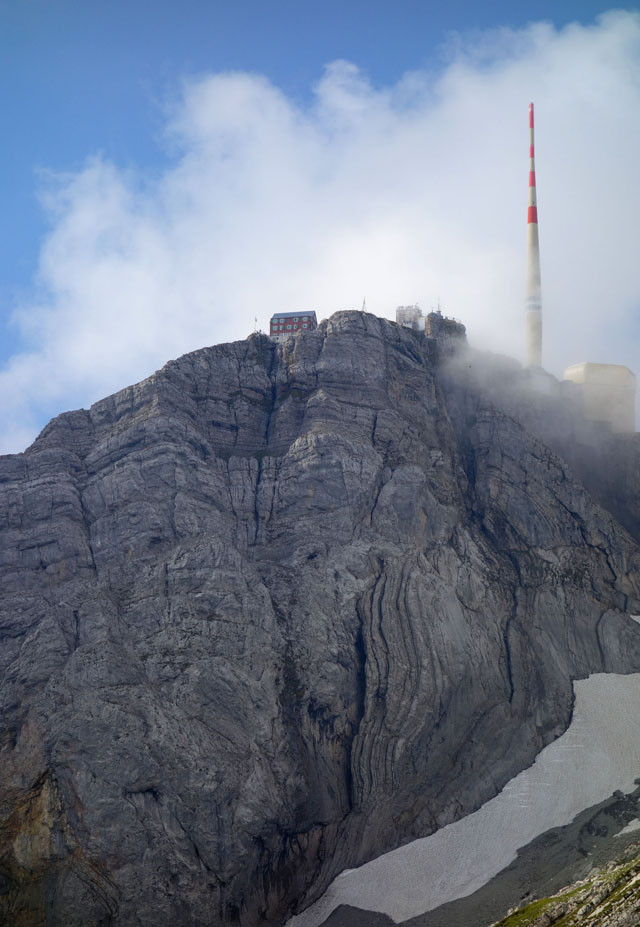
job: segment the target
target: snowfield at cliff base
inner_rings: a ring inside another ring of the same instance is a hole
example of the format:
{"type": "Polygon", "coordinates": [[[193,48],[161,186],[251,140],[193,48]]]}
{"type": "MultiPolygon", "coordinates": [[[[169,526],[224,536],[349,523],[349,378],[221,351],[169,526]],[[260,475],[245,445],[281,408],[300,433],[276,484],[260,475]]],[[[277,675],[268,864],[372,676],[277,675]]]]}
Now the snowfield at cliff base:
{"type": "Polygon", "coordinates": [[[387,914],[397,923],[474,892],[515,859],[517,850],[547,830],[570,822],[579,812],[609,797],[616,790],[630,792],[640,769],[640,729],[629,721],[640,716],[640,675],[597,674],[574,683],[576,699],[572,722],[566,733],[539,753],[533,765],[512,779],[498,795],[475,812],[425,838],[414,841],[337,877],[321,899],[301,914],[292,918],[286,927],[319,927],[340,904],[387,914]]]}

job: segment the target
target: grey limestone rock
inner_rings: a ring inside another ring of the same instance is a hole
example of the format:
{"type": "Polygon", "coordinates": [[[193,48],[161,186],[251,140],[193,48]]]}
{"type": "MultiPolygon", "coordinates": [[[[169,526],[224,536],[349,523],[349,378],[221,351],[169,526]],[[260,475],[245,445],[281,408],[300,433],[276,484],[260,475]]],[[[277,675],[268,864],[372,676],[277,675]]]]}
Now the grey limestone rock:
{"type": "MultiPolygon", "coordinates": [[[[575,464],[570,437],[553,433],[535,402],[473,374],[471,362],[451,360],[452,347],[369,315],[347,311],[278,346],[262,335],[184,355],[148,379],[92,406],[54,419],[24,454],[0,458],[0,920],[17,925],[273,926],[318,897],[335,874],[476,809],[566,728],[572,712],[571,680],[597,671],[640,672],[640,626],[627,617],[640,611],[639,438],[629,438],[607,477],[575,464]]],[[[511,368],[494,377],[522,385],[527,375],[511,368]]]]}

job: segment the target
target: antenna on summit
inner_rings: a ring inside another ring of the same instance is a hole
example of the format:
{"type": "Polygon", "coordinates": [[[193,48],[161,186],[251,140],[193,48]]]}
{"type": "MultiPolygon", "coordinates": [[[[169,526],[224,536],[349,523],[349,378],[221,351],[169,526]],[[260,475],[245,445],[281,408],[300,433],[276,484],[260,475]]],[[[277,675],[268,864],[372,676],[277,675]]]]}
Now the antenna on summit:
{"type": "Polygon", "coordinates": [[[525,304],[525,336],[526,366],[531,367],[542,367],[542,323],[541,282],[538,225],[535,167],[534,136],[534,103],[529,103],[529,187],[527,225],[527,248],[525,304]]]}
{"type": "Polygon", "coordinates": [[[366,312],[366,300],[363,296],[362,308],[361,312],[366,312]]]}

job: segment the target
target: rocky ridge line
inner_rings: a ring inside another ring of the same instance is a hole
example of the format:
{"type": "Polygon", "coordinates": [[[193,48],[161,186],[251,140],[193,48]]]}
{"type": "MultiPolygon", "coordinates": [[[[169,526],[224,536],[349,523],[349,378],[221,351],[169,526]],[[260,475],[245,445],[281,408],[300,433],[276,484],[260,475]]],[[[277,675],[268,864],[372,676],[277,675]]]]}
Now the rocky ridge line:
{"type": "Polygon", "coordinates": [[[622,859],[611,863],[602,869],[594,872],[589,878],[560,890],[556,895],[531,902],[523,907],[513,911],[491,927],[551,927],[556,924],[565,927],[635,927],[640,921],[640,844],[636,843],[625,852],[622,859]]]}

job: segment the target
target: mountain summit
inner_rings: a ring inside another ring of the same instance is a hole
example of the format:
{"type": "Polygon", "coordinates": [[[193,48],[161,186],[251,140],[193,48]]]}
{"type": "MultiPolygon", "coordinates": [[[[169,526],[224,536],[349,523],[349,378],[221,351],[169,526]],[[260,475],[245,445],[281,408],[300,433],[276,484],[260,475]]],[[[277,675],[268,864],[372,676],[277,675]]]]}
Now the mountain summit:
{"type": "Polygon", "coordinates": [[[201,350],[169,363],[152,377],[91,407],[55,418],[24,454],[0,458],[0,809],[0,920],[6,924],[79,927],[279,925],[319,897],[335,874],[473,812],[566,730],[572,715],[573,681],[597,672],[640,672],[640,576],[640,435],[619,438],[583,421],[552,391],[540,390],[516,364],[468,351],[460,325],[425,336],[365,313],[343,312],[279,345],[262,335],[201,350]]]}

